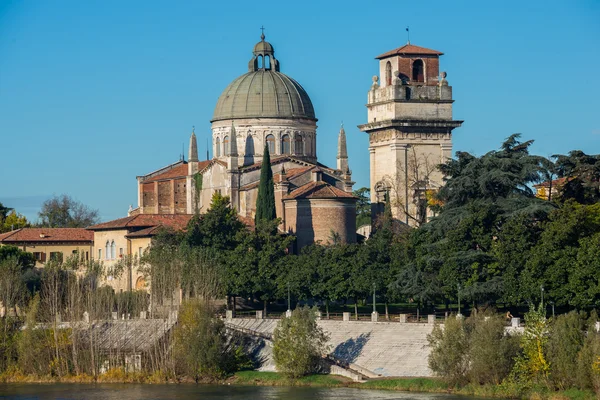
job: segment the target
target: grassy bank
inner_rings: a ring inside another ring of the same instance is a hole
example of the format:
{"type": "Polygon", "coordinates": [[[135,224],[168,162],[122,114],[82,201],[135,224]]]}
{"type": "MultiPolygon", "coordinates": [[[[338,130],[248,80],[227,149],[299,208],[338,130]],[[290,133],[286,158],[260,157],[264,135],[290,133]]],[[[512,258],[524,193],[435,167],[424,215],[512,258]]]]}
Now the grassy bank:
{"type": "Polygon", "coordinates": [[[480,397],[522,399],[543,400],[592,400],[597,399],[596,395],[591,391],[571,390],[554,392],[542,387],[531,389],[525,389],[516,385],[469,385],[458,387],[451,387],[441,379],[433,378],[401,378],[379,379],[370,380],[364,383],[357,383],[343,377],[328,375],[312,375],[298,379],[290,379],[280,374],[272,372],[244,371],[237,373],[227,381],[233,384],[275,386],[302,386],[325,387],[349,387],[361,389],[403,391],[438,393],[448,393],[480,397]]]}
{"type": "MultiPolygon", "coordinates": [[[[362,383],[356,383],[344,377],[332,375],[311,375],[297,379],[290,379],[276,372],[241,371],[220,382],[202,382],[206,383],[225,383],[241,385],[270,386],[341,387],[349,387],[361,389],[420,392],[439,393],[448,393],[471,396],[495,398],[527,399],[536,400],[593,400],[598,398],[592,391],[572,390],[555,392],[543,387],[525,389],[516,385],[469,385],[457,387],[450,386],[440,379],[434,378],[392,378],[375,379],[362,383]]],[[[135,383],[154,384],[177,383],[193,383],[193,379],[173,380],[160,373],[150,374],[141,372],[137,373],[128,373],[121,369],[114,369],[106,373],[100,375],[95,379],[90,375],[72,375],[60,377],[52,376],[39,376],[25,375],[16,370],[10,370],[0,374],[0,383],[135,383]]]]}

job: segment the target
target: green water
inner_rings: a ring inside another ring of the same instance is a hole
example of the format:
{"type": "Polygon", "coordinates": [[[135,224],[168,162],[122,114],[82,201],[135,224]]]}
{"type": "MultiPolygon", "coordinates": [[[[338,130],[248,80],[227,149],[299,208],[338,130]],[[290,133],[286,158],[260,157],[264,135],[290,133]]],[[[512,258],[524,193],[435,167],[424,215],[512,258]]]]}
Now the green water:
{"type": "Polygon", "coordinates": [[[183,400],[200,399],[204,400],[219,399],[244,400],[294,400],[305,399],[328,400],[332,399],[355,400],[388,400],[392,399],[439,400],[464,400],[466,397],[443,394],[429,394],[365,390],[345,388],[274,387],[197,385],[190,384],[180,385],[152,385],[130,384],[0,384],[0,400],[31,400],[35,399],[46,400],[52,399],[73,400],[93,399],[116,400],[151,399],[157,400],[170,399],[179,399],[183,400]]]}

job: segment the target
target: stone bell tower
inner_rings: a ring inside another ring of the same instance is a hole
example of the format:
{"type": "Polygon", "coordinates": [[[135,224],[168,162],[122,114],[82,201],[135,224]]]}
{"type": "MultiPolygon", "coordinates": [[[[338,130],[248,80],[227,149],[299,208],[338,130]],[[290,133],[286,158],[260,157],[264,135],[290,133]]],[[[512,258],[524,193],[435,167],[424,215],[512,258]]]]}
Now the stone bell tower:
{"type": "Polygon", "coordinates": [[[413,45],[409,43],[379,56],[380,75],[373,77],[373,82],[368,94],[368,123],[358,127],[369,135],[370,169],[370,182],[373,222],[383,211],[386,195],[389,199],[394,217],[410,226],[417,226],[433,215],[428,207],[432,195],[443,183],[441,174],[435,167],[452,157],[452,130],[460,126],[463,121],[452,120],[452,89],[446,78],[447,74],[439,71],[439,57],[444,53],[413,45]]]}

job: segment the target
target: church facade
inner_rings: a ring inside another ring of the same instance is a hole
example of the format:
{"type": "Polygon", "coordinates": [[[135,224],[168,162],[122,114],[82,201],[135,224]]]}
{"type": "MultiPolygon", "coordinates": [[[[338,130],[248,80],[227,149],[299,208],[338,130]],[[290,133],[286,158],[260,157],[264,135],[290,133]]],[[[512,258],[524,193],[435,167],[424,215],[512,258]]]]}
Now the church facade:
{"type": "Polygon", "coordinates": [[[254,47],[253,56],[248,65],[248,71],[231,82],[218,99],[211,122],[213,159],[199,161],[195,132],[191,133],[188,158],[138,178],[138,207],[129,214],[185,214],[204,213],[210,206],[212,195],[217,192],[230,197],[232,206],[236,208],[241,218],[249,223],[254,219],[263,152],[266,146],[269,151],[274,178],[277,217],[281,218],[281,231],[296,235],[298,249],[315,242],[328,243],[334,236],[344,242],[356,242],[356,198],[352,194],[353,184],[349,168],[344,128],[340,129],[336,169],[318,163],[316,135],[317,120],[311,100],[302,86],[292,78],[280,72],[281,63],[275,56],[274,47],[262,37],[254,47]]]}

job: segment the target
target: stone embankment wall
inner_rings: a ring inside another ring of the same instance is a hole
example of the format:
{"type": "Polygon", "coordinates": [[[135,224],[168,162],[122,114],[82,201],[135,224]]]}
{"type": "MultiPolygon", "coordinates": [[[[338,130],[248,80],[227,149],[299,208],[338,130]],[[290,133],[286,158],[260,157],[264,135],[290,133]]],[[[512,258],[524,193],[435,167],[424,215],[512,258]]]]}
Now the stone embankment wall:
{"type": "MultiPolygon", "coordinates": [[[[377,375],[395,377],[425,377],[432,376],[432,372],[428,367],[427,359],[430,351],[427,342],[427,336],[433,329],[434,324],[419,323],[378,322],[319,320],[319,325],[330,335],[329,346],[330,354],[340,360],[353,365],[353,369],[361,368],[377,375]]],[[[227,320],[227,323],[249,331],[271,335],[276,327],[278,320],[273,319],[235,318],[227,320]]],[[[261,370],[273,370],[272,360],[268,359],[268,349],[263,345],[261,350],[265,361],[261,370]]]]}

